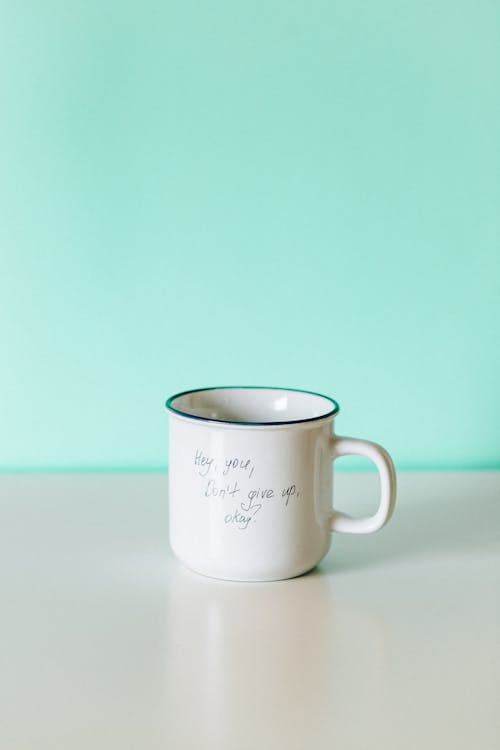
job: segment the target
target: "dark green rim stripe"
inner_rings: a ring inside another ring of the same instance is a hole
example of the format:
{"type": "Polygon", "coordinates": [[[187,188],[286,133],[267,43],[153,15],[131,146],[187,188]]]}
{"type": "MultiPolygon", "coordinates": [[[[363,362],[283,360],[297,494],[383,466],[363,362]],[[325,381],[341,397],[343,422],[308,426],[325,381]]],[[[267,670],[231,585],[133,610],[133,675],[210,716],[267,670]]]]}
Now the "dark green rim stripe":
{"type": "Polygon", "coordinates": [[[176,414],[189,419],[217,424],[269,427],[314,422],[326,419],[334,416],[338,413],[340,408],[338,403],[330,397],[320,393],[303,389],[293,388],[286,388],[274,386],[232,386],[220,386],[197,388],[183,391],[175,394],[168,398],[165,405],[168,410],[176,414]],[[295,392],[324,398],[332,404],[332,409],[328,412],[320,416],[295,420],[291,420],[267,422],[257,422],[215,419],[208,417],[190,414],[174,407],[173,402],[177,399],[183,396],[207,391],[224,390],[242,390],[240,389],[257,390],[265,390],[295,392]]]}

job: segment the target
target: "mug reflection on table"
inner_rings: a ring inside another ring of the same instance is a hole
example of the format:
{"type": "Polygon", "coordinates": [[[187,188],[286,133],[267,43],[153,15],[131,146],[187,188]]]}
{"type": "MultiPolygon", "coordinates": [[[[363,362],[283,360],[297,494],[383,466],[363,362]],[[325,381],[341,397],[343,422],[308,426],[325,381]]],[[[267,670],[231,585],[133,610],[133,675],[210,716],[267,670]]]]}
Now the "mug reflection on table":
{"type": "Polygon", "coordinates": [[[385,682],[388,636],[376,609],[368,602],[354,601],[347,593],[335,594],[335,579],[319,569],[307,576],[263,586],[258,584],[239,585],[231,582],[210,580],[179,567],[169,580],[167,607],[169,622],[166,656],[167,701],[169,708],[169,730],[179,747],[198,747],[201,740],[205,748],[240,747],[242,727],[247,727],[255,745],[255,732],[266,732],[265,746],[270,747],[273,733],[278,744],[291,725],[298,731],[308,732],[312,721],[332,728],[333,737],[336,717],[345,721],[345,714],[364,700],[373,715],[382,714],[388,688],[385,682]],[[196,719],[191,722],[177,722],[176,717],[185,717],[190,711],[195,706],[196,719]],[[352,664],[363,664],[362,676],[352,664]],[[306,725],[302,718],[306,707],[308,716],[306,725]]]}

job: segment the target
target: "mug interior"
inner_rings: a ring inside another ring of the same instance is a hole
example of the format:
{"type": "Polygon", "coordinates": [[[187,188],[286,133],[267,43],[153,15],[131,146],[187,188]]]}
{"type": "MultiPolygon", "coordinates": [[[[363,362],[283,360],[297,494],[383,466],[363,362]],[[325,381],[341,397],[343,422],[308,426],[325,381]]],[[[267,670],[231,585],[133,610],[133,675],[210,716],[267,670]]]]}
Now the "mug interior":
{"type": "Polygon", "coordinates": [[[276,425],[310,421],[322,419],[335,415],[339,409],[338,404],[331,398],[317,393],[301,390],[265,387],[234,387],[230,386],[192,390],[176,394],[166,402],[167,409],[183,416],[203,420],[236,424],[257,425],[276,425]]]}

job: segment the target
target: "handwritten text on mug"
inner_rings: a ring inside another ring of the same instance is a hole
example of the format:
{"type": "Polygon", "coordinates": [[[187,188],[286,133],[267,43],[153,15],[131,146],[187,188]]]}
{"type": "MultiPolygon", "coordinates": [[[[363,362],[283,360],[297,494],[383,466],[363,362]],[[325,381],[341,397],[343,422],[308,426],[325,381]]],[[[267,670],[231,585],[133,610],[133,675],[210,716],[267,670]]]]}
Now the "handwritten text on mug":
{"type": "Polygon", "coordinates": [[[231,525],[240,530],[247,530],[251,522],[256,522],[255,516],[267,505],[271,503],[279,503],[283,509],[287,508],[291,500],[298,500],[301,493],[295,483],[291,483],[278,487],[259,486],[256,481],[250,482],[256,469],[254,462],[250,457],[234,456],[223,457],[217,461],[200,448],[195,451],[193,462],[195,471],[201,479],[202,499],[213,501],[222,501],[227,500],[235,502],[228,513],[227,505],[224,509],[223,522],[227,525],[231,525]]]}

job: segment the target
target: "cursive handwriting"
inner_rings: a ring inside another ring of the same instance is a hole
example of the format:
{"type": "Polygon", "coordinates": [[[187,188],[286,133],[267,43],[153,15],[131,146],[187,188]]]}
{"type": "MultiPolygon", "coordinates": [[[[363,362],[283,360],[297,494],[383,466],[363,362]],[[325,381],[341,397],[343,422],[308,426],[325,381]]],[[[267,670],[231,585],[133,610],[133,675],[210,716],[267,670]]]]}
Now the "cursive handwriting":
{"type": "Polygon", "coordinates": [[[224,476],[228,475],[230,471],[241,470],[248,473],[249,478],[252,476],[254,469],[251,458],[245,458],[233,457],[231,458],[225,459],[224,464],[223,474],[224,476]]]}
{"type": "Polygon", "coordinates": [[[289,501],[292,496],[296,496],[297,497],[299,496],[299,492],[297,492],[297,488],[296,488],[295,484],[290,485],[290,486],[283,488],[281,494],[282,496],[285,500],[285,506],[288,506],[289,501]]]}
{"type": "Polygon", "coordinates": [[[241,530],[247,530],[249,525],[257,511],[255,511],[249,515],[248,513],[246,514],[242,513],[238,510],[236,510],[231,513],[226,514],[224,517],[224,522],[227,524],[235,524],[241,530]]]}
{"type": "MultiPolygon", "coordinates": [[[[269,503],[284,509],[288,507],[292,499],[298,500],[301,493],[295,483],[280,486],[258,485],[258,467],[250,456],[241,455],[223,456],[216,449],[212,455],[200,448],[196,448],[193,459],[194,471],[200,478],[200,493],[205,501],[221,501],[213,504],[219,508],[220,518],[226,526],[231,526],[241,531],[248,531],[251,523],[256,521],[257,514],[264,512],[269,503]],[[255,471],[257,475],[252,486],[251,479],[255,471]]],[[[215,447],[210,443],[209,449],[215,447]]]]}
{"type": "Polygon", "coordinates": [[[232,486],[228,484],[223,487],[217,485],[214,479],[209,479],[205,488],[204,496],[207,498],[216,498],[223,499],[226,495],[234,498],[236,494],[240,492],[240,489],[237,482],[235,481],[232,486]]]}
{"type": "Polygon", "coordinates": [[[214,463],[214,459],[205,455],[203,451],[198,448],[195,453],[194,462],[195,466],[202,467],[198,469],[198,474],[201,476],[205,476],[208,474],[214,463]]]}
{"type": "Polygon", "coordinates": [[[262,489],[258,487],[257,489],[253,489],[248,492],[248,497],[251,501],[256,498],[261,499],[273,499],[275,496],[274,490],[270,488],[266,488],[262,489]]]}

